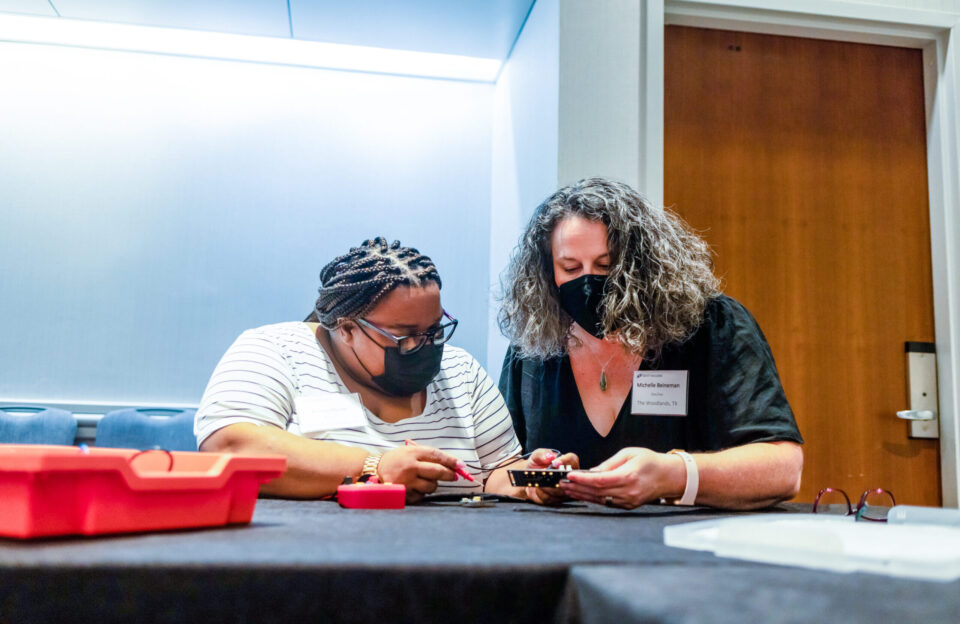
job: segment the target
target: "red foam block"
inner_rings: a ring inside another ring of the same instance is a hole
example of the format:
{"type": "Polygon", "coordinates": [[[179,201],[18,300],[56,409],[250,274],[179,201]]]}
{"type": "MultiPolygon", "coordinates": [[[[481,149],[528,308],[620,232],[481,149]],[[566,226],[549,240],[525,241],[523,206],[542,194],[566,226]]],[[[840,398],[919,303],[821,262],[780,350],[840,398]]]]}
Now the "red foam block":
{"type": "Polygon", "coordinates": [[[405,499],[406,489],[404,485],[398,484],[364,483],[340,485],[337,491],[337,500],[342,507],[364,509],[403,509],[405,505],[405,499]]]}

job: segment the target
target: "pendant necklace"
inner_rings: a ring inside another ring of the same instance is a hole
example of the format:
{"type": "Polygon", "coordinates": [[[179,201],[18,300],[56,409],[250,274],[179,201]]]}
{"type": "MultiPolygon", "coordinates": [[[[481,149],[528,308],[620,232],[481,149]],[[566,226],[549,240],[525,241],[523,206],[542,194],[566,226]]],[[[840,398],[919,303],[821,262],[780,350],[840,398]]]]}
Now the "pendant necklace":
{"type": "MultiPolygon", "coordinates": [[[[599,383],[600,388],[603,393],[607,390],[607,377],[605,371],[611,360],[616,356],[616,352],[607,359],[605,363],[601,364],[599,357],[596,354],[590,347],[586,347],[601,368],[599,383]]],[[[585,342],[583,346],[586,346],[585,342]]]]}

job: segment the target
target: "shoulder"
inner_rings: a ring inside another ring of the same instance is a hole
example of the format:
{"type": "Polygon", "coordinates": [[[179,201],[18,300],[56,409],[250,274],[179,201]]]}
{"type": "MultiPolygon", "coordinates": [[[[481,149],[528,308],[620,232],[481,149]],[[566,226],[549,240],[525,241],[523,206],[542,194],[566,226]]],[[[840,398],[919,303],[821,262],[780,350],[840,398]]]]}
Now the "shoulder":
{"type": "Polygon", "coordinates": [[[472,355],[462,348],[453,346],[446,343],[443,347],[443,353],[441,363],[441,370],[445,369],[449,367],[466,366],[479,366],[478,362],[472,355]]]}
{"type": "Polygon", "coordinates": [[[224,355],[221,362],[244,361],[268,364],[276,368],[296,367],[301,369],[316,366],[327,368],[328,357],[316,338],[311,327],[301,322],[285,322],[257,327],[245,330],[236,338],[224,355]]]}
{"type": "Polygon", "coordinates": [[[438,399],[468,396],[480,391],[486,391],[492,382],[486,372],[480,364],[473,356],[463,349],[445,344],[439,373],[434,378],[431,384],[438,399]]]}
{"type": "Polygon", "coordinates": [[[685,340],[668,344],[664,349],[664,353],[675,353],[698,358],[716,358],[725,359],[733,352],[743,349],[765,351],[766,339],[757,322],[745,306],[732,297],[721,294],[710,300],[707,304],[702,321],[695,331],[685,340]]]}
{"type": "Polygon", "coordinates": [[[759,326],[753,316],[742,303],[731,297],[721,294],[710,301],[707,305],[701,329],[708,329],[711,333],[724,334],[753,333],[759,332],[759,326]]]}
{"type": "Polygon", "coordinates": [[[478,361],[469,353],[464,349],[447,344],[443,345],[443,353],[441,363],[441,369],[436,380],[441,380],[446,381],[454,379],[458,380],[466,374],[475,377],[477,372],[483,370],[478,361]]]}
{"type": "Polygon", "coordinates": [[[766,338],[757,321],[743,304],[729,296],[721,295],[709,303],[702,326],[690,342],[691,348],[701,353],[708,353],[719,367],[725,367],[734,362],[743,365],[750,360],[757,359],[765,361],[772,360],[772,354],[766,338]],[[707,352],[698,351],[702,348],[707,352]]]}
{"type": "Polygon", "coordinates": [[[735,299],[725,294],[720,294],[709,301],[706,307],[705,315],[705,319],[711,319],[715,322],[721,322],[728,319],[746,316],[752,318],[749,312],[744,305],[735,299]]]}
{"type": "Polygon", "coordinates": [[[308,325],[302,322],[285,322],[265,325],[243,331],[237,339],[237,342],[252,342],[256,341],[273,344],[278,347],[282,345],[301,345],[312,344],[316,342],[316,338],[308,325]]]}
{"type": "Polygon", "coordinates": [[[307,323],[290,321],[265,325],[245,330],[241,335],[258,336],[276,338],[300,338],[313,335],[307,323]]]}
{"type": "Polygon", "coordinates": [[[545,358],[526,356],[522,355],[520,350],[515,345],[511,345],[506,352],[503,366],[504,370],[511,369],[509,370],[531,372],[538,371],[555,366],[562,362],[568,356],[565,354],[560,356],[545,358]]]}

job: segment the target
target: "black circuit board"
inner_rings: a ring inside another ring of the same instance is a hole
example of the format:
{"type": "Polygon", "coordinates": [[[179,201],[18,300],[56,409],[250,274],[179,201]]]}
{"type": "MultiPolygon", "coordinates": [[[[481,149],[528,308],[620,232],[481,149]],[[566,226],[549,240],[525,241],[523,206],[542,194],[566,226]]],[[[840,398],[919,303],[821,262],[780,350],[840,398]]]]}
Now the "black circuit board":
{"type": "Polygon", "coordinates": [[[515,487],[557,487],[560,481],[564,480],[573,471],[569,466],[566,466],[554,469],[513,469],[507,471],[512,485],[515,487]]]}

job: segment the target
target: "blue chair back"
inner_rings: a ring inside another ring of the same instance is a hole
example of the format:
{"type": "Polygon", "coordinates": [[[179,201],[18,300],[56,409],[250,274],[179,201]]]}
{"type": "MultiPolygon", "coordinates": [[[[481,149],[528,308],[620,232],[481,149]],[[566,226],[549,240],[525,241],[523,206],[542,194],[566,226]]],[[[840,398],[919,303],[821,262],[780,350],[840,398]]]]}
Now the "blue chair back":
{"type": "Polygon", "coordinates": [[[131,408],[112,411],[104,415],[97,426],[95,445],[101,447],[132,448],[141,450],[159,448],[172,451],[197,451],[197,443],[193,431],[195,409],[131,408]]]}
{"type": "Polygon", "coordinates": [[[0,407],[0,443],[70,445],[74,443],[78,425],[71,412],[62,409],[52,408],[17,406],[0,407]]]}

